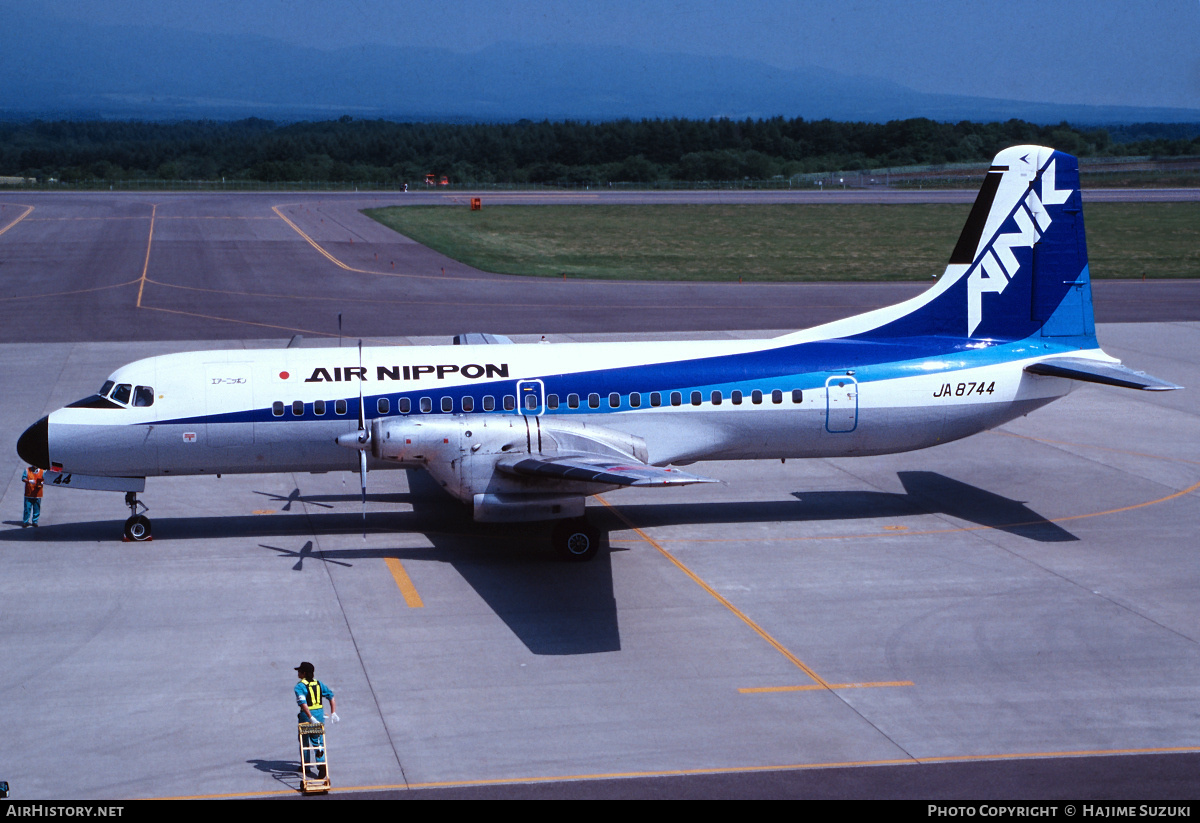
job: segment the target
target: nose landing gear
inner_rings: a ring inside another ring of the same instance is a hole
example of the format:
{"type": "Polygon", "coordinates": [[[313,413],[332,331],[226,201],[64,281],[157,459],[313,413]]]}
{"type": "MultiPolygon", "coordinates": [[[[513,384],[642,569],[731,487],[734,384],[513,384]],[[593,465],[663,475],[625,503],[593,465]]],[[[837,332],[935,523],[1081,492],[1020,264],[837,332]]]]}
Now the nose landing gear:
{"type": "Polygon", "coordinates": [[[130,491],[125,494],[125,504],[130,508],[131,516],[124,522],[124,542],[141,542],[153,539],[151,532],[151,521],[143,514],[138,514],[139,505],[143,511],[148,511],[148,507],[137,499],[137,492],[130,491]]]}

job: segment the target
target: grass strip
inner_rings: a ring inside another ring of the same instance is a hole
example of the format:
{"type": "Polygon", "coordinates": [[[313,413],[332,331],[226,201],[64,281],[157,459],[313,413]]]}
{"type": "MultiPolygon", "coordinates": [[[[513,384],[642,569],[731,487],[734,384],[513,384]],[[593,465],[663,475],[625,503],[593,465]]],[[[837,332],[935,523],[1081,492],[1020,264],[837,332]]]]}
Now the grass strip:
{"type": "MultiPolygon", "coordinates": [[[[368,210],[364,213],[402,234],[470,266],[489,272],[552,277],[677,281],[864,281],[927,280],[942,272],[970,208],[964,205],[782,205],[582,205],[486,206],[478,212],[463,206],[402,206],[368,210]]],[[[1097,203],[1086,206],[1091,273],[1094,278],[1200,278],[1200,203],[1097,203]]]]}

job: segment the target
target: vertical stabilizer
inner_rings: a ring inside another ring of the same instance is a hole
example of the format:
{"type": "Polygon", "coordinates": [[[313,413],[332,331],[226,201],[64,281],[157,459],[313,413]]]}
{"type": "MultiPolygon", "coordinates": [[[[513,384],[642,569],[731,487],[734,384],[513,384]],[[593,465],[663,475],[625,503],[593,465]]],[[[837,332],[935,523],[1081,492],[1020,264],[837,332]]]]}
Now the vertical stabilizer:
{"type": "Polygon", "coordinates": [[[1053,337],[1059,342],[1086,347],[1096,346],[1077,158],[1045,147],[1019,146],[1000,151],[988,172],[940,283],[922,296],[899,307],[908,311],[862,334],[868,338],[930,334],[962,336],[984,340],[1018,340],[1033,337],[1053,337]]]}

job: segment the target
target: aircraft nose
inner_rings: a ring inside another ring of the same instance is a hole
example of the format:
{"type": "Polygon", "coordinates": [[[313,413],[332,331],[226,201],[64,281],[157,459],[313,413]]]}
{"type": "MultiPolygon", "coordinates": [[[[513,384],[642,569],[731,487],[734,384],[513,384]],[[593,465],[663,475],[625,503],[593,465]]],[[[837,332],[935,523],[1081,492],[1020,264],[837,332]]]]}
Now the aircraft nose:
{"type": "Polygon", "coordinates": [[[17,447],[18,454],[27,464],[32,465],[45,469],[50,469],[48,441],[48,416],[44,416],[25,431],[18,440],[17,447]]]}

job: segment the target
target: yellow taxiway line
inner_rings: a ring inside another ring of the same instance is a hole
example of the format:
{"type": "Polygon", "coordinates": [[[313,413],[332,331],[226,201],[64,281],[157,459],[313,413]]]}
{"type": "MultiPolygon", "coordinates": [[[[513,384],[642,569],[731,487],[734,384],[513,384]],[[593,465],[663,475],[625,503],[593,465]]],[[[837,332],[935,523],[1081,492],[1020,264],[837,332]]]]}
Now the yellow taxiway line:
{"type": "Polygon", "coordinates": [[[144,264],[139,282],[139,286],[136,303],[136,307],[141,308],[143,292],[146,281],[154,232],[156,213],[156,204],[152,204],[152,209],[144,264]]]}
{"type": "MultiPolygon", "coordinates": [[[[1200,746],[1179,747],[1079,750],[894,758],[874,760],[702,768],[691,769],[597,773],[432,782],[334,787],[330,793],[476,787],[507,785],[525,785],[551,782],[683,776],[713,774],[746,774],[766,772],[878,766],[918,766],[944,763],[1125,755],[1191,753],[1200,752],[1200,746]]],[[[269,791],[185,796],[147,799],[175,800],[240,798],[297,795],[299,788],[269,791]]]]}
{"type": "Polygon", "coordinates": [[[704,581],[655,540],[631,522],[619,509],[599,495],[594,496],[641,538],[655,549],[687,576],[749,627],[764,640],[814,681],[818,688],[829,690],[832,686],[782,644],[771,636],[763,628],[704,581]]]}
{"type": "Polygon", "coordinates": [[[421,608],[424,604],[411,579],[398,558],[387,557],[385,562],[405,600],[406,604],[411,608],[421,608]]]}
{"type": "Polygon", "coordinates": [[[23,212],[13,220],[2,228],[0,228],[0,235],[2,235],[19,223],[24,219],[33,211],[35,207],[31,205],[25,207],[25,211],[23,212]]]}

